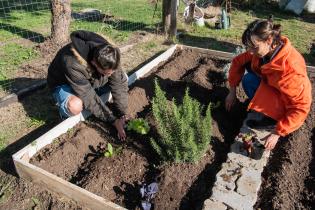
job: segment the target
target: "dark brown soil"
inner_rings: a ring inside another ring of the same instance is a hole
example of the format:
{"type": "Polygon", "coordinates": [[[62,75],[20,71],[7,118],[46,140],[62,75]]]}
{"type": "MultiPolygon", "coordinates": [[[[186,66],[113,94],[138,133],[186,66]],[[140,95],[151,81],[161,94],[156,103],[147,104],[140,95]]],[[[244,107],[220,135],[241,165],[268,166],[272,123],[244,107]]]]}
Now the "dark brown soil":
{"type": "Polygon", "coordinates": [[[201,209],[204,200],[210,196],[215,177],[225,159],[230,146],[238,132],[245,115],[245,106],[240,103],[229,113],[225,111],[223,102],[228,92],[225,79],[221,71],[226,61],[216,59],[192,50],[183,50],[175,53],[173,57],[155,69],[153,74],[148,75],[134,84],[129,93],[129,114],[135,117],[144,117],[151,123],[150,133],[144,137],[129,132],[126,142],[119,142],[116,138],[116,133],[112,128],[105,125],[95,119],[91,122],[81,123],[69,133],[62,136],[54,144],[49,145],[33,157],[32,163],[87,189],[92,192],[109,199],[116,203],[131,209],[139,207],[140,198],[139,191],[141,183],[157,180],[159,185],[159,191],[154,201],[155,209],[201,209]],[[148,142],[150,137],[158,138],[150,110],[150,101],[153,96],[154,78],[158,78],[161,88],[165,90],[169,99],[175,98],[180,104],[185,90],[189,86],[191,96],[206,105],[219,102],[220,106],[212,110],[212,140],[206,153],[202,159],[195,164],[191,163],[184,163],[176,164],[170,163],[161,165],[157,157],[148,142]],[[122,152],[109,159],[103,156],[108,141],[115,147],[123,147],[122,152]]]}
{"type": "Polygon", "coordinates": [[[88,127],[85,123],[80,123],[75,130],[70,130],[67,134],[63,135],[57,139],[51,144],[47,147],[43,148],[30,162],[36,161],[36,165],[62,178],[67,179],[74,176],[76,173],[78,168],[84,163],[84,159],[88,154],[92,154],[97,150],[97,146],[102,142],[104,142],[103,138],[100,133],[96,132],[94,127],[88,127]]]}
{"type": "MultiPolygon", "coordinates": [[[[311,111],[306,121],[302,127],[287,137],[282,139],[273,152],[269,162],[263,174],[263,183],[259,195],[259,199],[256,205],[257,208],[266,209],[281,209],[285,210],[290,209],[314,209],[315,205],[315,126],[315,105],[313,100],[311,111]]],[[[312,80],[313,99],[314,99],[315,85],[315,80],[313,77],[312,80]]]]}

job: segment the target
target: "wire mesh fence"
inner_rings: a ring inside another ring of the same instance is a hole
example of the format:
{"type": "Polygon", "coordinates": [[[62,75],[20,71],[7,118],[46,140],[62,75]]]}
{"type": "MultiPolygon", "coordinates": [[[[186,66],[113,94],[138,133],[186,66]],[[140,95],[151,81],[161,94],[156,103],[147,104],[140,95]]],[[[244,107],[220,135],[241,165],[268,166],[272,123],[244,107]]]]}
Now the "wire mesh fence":
{"type": "MultiPolygon", "coordinates": [[[[44,41],[50,35],[51,29],[51,0],[0,0],[0,92],[12,92],[16,77],[21,75],[19,71],[20,66],[39,57],[39,52],[36,51],[35,46],[44,41]]],[[[120,44],[128,41],[134,32],[141,30],[153,32],[161,19],[161,1],[157,0],[92,0],[88,1],[84,0],[71,0],[71,20],[70,31],[79,30],[88,30],[104,34],[111,39],[117,44],[120,44]]]]}

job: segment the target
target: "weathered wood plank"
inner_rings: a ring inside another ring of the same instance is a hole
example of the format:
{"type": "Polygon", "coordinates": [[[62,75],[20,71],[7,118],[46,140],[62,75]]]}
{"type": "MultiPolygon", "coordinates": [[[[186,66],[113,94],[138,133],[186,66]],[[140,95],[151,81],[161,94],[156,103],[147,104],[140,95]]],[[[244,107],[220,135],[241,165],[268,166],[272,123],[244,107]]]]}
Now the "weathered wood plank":
{"type": "Polygon", "coordinates": [[[182,45],[178,45],[183,49],[193,49],[197,50],[202,53],[210,55],[217,57],[231,60],[231,59],[235,56],[231,53],[220,51],[213,50],[202,48],[194,47],[182,45]]]}
{"type": "Polygon", "coordinates": [[[155,59],[150,62],[131,75],[129,76],[128,85],[129,85],[133,84],[136,80],[142,77],[149,72],[161,62],[165,61],[173,54],[177,47],[177,45],[174,45],[155,59]]]}
{"type": "Polygon", "coordinates": [[[95,210],[115,210],[120,209],[118,210],[126,209],[108,200],[94,194],[88,191],[73,184],[43,170],[25,161],[16,159],[15,164],[16,169],[19,175],[25,179],[38,184],[56,193],[65,195],[67,197],[77,202],[81,205],[90,209],[95,210]]]}

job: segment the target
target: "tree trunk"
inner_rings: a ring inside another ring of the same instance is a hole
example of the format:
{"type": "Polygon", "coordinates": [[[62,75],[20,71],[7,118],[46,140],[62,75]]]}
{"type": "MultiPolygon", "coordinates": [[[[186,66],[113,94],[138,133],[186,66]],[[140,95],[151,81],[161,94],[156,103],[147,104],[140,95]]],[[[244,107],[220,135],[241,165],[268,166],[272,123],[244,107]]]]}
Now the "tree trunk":
{"type": "Polygon", "coordinates": [[[70,0],[51,0],[51,11],[52,15],[51,24],[51,39],[58,44],[63,43],[67,41],[69,36],[69,29],[71,18],[71,13],[70,0]]]}
{"type": "Polygon", "coordinates": [[[175,38],[177,31],[177,0],[171,0],[171,16],[170,27],[169,36],[170,40],[173,40],[175,38]]]}
{"type": "Polygon", "coordinates": [[[170,29],[171,19],[171,0],[163,0],[162,5],[162,20],[163,28],[163,32],[168,34],[170,29]]]}
{"type": "Polygon", "coordinates": [[[196,6],[195,3],[191,3],[189,6],[189,14],[187,19],[187,23],[192,23],[194,21],[195,7],[196,6]]]}

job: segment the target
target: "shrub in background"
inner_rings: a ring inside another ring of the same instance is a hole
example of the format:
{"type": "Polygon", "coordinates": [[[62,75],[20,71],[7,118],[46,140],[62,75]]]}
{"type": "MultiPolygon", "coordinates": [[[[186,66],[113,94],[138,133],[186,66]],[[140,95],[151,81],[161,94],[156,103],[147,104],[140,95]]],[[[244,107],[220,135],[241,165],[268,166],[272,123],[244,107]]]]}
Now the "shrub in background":
{"type": "Polygon", "coordinates": [[[155,120],[157,124],[157,129],[161,139],[151,139],[151,145],[163,161],[178,162],[195,162],[201,158],[207,149],[211,138],[211,108],[210,103],[207,108],[205,116],[201,115],[204,108],[200,103],[189,96],[189,88],[186,89],[182,105],[176,105],[174,98],[170,103],[166,98],[165,94],[159,86],[157,80],[155,80],[155,95],[152,102],[152,109],[155,120]]]}

